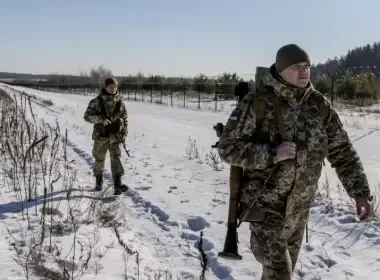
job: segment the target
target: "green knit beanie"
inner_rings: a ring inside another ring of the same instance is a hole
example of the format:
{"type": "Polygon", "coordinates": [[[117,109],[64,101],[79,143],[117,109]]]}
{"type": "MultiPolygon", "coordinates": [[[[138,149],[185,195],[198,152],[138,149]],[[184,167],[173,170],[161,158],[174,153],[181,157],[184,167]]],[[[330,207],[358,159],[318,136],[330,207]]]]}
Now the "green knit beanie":
{"type": "Polygon", "coordinates": [[[117,80],[111,77],[106,79],[105,79],[104,83],[104,87],[106,87],[113,84],[118,85],[118,84],[117,80]]]}
{"type": "Polygon", "coordinates": [[[295,44],[289,44],[280,48],[277,53],[276,58],[275,66],[278,74],[279,73],[281,72],[285,69],[292,65],[303,62],[307,62],[307,63],[311,64],[309,56],[302,48],[295,44]]]}

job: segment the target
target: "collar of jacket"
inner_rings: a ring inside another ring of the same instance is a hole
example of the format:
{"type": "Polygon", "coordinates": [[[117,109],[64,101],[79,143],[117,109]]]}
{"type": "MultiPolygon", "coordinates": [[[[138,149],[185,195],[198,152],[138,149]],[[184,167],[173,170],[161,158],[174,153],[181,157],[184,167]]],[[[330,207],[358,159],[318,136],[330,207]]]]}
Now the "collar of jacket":
{"type": "Polygon", "coordinates": [[[267,74],[263,77],[263,81],[264,85],[269,87],[273,89],[277,96],[278,96],[283,100],[287,102],[292,105],[295,104],[300,104],[306,100],[307,100],[310,95],[314,90],[314,88],[311,82],[304,88],[300,88],[287,84],[276,72],[274,63],[270,68],[267,74]]]}
{"type": "Polygon", "coordinates": [[[120,94],[119,93],[119,92],[114,93],[116,94],[110,94],[103,88],[100,93],[100,96],[104,101],[109,102],[113,101],[114,102],[119,101],[121,98],[120,94]]]}

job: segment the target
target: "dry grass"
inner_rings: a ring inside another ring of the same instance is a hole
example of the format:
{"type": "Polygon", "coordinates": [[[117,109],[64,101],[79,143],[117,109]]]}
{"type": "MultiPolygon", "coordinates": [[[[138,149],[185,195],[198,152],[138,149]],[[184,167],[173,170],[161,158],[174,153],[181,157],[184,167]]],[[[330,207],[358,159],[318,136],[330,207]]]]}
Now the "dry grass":
{"type": "Polygon", "coordinates": [[[31,104],[30,97],[23,95],[15,95],[11,106],[0,108],[0,132],[3,136],[0,141],[1,155],[0,159],[1,165],[8,175],[5,179],[5,185],[16,198],[14,205],[16,212],[21,216],[18,224],[11,224],[7,227],[9,235],[13,241],[14,261],[22,267],[26,279],[32,279],[35,275],[46,279],[69,280],[80,279],[88,269],[88,265],[92,258],[94,250],[98,244],[97,227],[78,237],[78,232],[81,227],[80,218],[83,213],[80,206],[83,200],[80,196],[72,199],[72,192],[75,188],[76,182],[76,171],[70,165],[67,159],[67,132],[66,138],[61,135],[59,125],[52,127],[45,123],[37,123],[31,104]],[[60,196],[55,195],[58,185],[67,186],[59,192],[60,196]],[[66,243],[63,247],[59,239],[66,236],[66,243]]]}
{"type": "MultiPolygon", "coordinates": [[[[10,193],[14,193],[19,216],[16,223],[11,221],[8,227],[8,232],[13,250],[13,259],[23,270],[25,279],[79,280],[86,273],[93,273],[97,275],[102,267],[100,263],[107,253],[113,246],[114,240],[101,240],[100,230],[113,230],[117,241],[123,249],[124,253],[123,261],[125,265],[125,279],[148,279],[165,280],[174,279],[172,273],[167,270],[151,268],[151,263],[145,262],[138,251],[122,240],[118,227],[125,226],[126,220],[119,202],[107,200],[107,192],[100,192],[89,201],[83,190],[79,188],[78,176],[74,161],[69,158],[67,148],[68,139],[67,131],[62,135],[58,122],[53,126],[43,122],[38,122],[34,114],[30,96],[15,93],[13,105],[0,108],[0,133],[4,136],[0,140],[0,164],[7,175],[4,182],[10,193]],[[134,257],[138,275],[127,270],[128,259],[134,257]]],[[[191,142],[188,153],[191,158],[199,158],[195,142],[191,142]]],[[[1,97],[5,92],[0,92],[1,97]]],[[[8,100],[13,101],[8,95],[8,100]]],[[[202,266],[201,271],[206,270],[202,266]]]]}

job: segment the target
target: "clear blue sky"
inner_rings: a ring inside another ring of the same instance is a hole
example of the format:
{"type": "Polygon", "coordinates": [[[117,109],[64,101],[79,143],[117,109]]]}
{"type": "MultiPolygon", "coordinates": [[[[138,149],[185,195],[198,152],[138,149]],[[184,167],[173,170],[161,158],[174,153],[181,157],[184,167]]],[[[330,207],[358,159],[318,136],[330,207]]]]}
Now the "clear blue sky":
{"type": "Polygon", "coordinates": [[[289,43],[296,43],[308,50],[313,62],[319,62],[345,53],[351,48],[380,40],[380,0],[316,0],[135,0],[0,0],[0,71],[48,74],[55,73],[78,74],[80,70],[87,71],[92,67],[102,65],[111,69],[115,75],[135,74],[140,71],[147,75],[153,74],[193,76],[201,72],[211,76],[216,75],[224,70],[241,74],[254,73],[257,65],[264,66],[273,63],[277,49],[282,45],[289,43]]]}

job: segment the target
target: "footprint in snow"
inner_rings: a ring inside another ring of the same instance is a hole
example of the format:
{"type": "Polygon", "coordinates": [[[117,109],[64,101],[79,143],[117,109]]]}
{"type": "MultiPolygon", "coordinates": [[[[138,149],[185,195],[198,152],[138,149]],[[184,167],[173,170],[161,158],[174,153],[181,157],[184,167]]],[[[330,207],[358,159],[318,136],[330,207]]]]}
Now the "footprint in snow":
{"type": "MultiPolygon", "coordinates": [[[[194,243],[194,247],[198,249],[198,243],[200,239],[201,238],[197,235],[192,233],[182,232],[181,234],[181,238],[191,241],[198,241],[194,243]]],[[[206,252],[210,251],[215,247],[213,243],[208,240],[207,238],[203,238],[203,242],[202,249],[206,252]]]]}
{"type": "Polygon", "coordinates": [[[364,232],[363,235],[368,238],[372,238],[379,237],[379,234],[377,234],[369,232],[364,232]]]}
{"type": "Polygon", "coordinates": [[[152,188],[153,187],[142,186],[144,187],[136,187],[135,189],[137,190],[141,190],[146,191],[152,188]]]}
{"type": "Polygon", "coordinates": [[[214,199],[212,200],[214,203],[221,204],[226,204],[226,202],[222,200],[218,199],[214,199]]]}
{"type": "Polygon", "coordinates": [[[304,246],[304,247],[307,252],[310,252],[314,250],[314,246],[313,248],[312,246],[308,244],[304,246]]]}
{"type": "Polygon", "coordinates": [[[227,266],[223,265],[218,262],[218,257],[216,256],[212,256],[214,257],[209,257],[208,261],[211,269],[217,278],[218,279],[228,279],[231,273],[231,269],[227,266]]]}
{"type": "Polygon", "coordinates": [[[205,228],[210,226],[211,225],[207,222],[206,222],[204,218],[198,216],[189,217],[187,221],[189,229],[193,231],[201,231],[205,229],[205,228]]]}
{"type": "Polygon", "coordinates": [[[217,194],[229,195],[229,193],[220,191],[216,191],[217,194]]]}
{"type": "Polygon", "coordinates": [[[211,183],[212,186],[227,185],[227,181],[219,181],[215,180],[214,183],[211,183]]]}
{"type": "Polygon", "coordinates": [[[338,218],[338,222],[342,224],[355,223],[357,222],[354,216],[350,215],[347,216],[339,219],[338,218]]]}
{"type": "Polygon", "coordinates": [[[323,263],[325,265],[329,268],[330,268],[335,265],[337,264],[337,262],[328,257],[318,256],[318,257],[323,263]]]}

